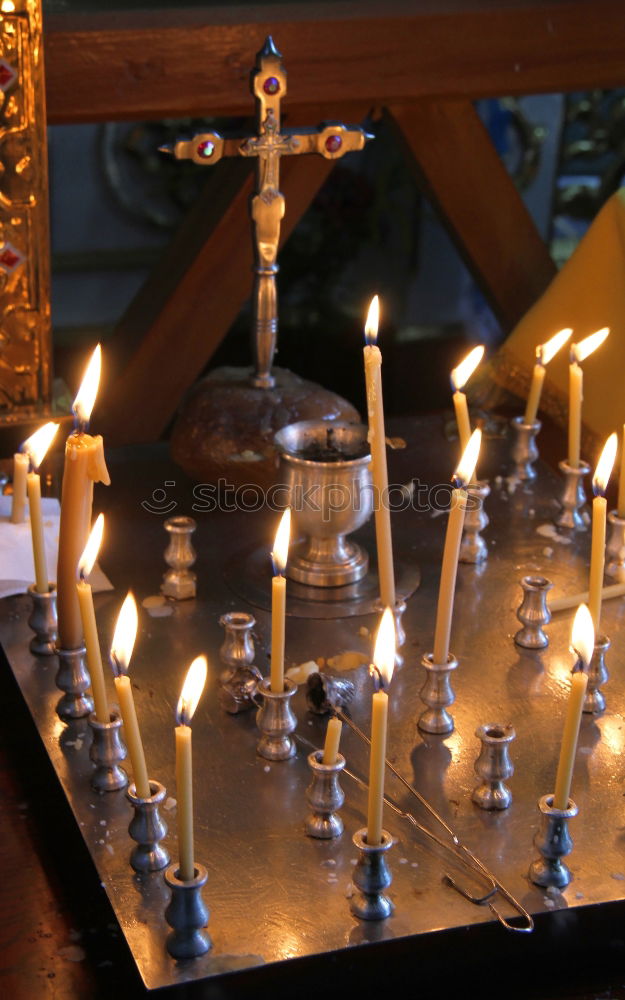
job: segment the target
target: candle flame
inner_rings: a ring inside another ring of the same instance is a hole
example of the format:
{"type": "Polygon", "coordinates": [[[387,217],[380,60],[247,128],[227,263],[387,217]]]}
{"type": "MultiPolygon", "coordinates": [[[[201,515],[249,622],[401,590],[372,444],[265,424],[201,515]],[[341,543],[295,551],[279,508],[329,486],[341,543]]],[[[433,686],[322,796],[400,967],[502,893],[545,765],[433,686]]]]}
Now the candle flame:
{"type": "Polygon", "coordinates": [[[373,668],[371,672],[379,677],[379,686],[383,689],[388,688],[393,674],[395,662],[395,647],[396,641],[394,616],[390,607],[386,607],[382,615],[376,638],[373,655],[373,668]]]}
{"type": "Polygon", "coordinates": [[[283,513],[276,534],[273,549],[271,553],[275,575],[282,575],[285,571],[287,562],[290,537],[291,517],[291,508],[287,507],[283,513]]]}
{"type": "Polygon", "coordinates": [[[583,361],[601,345],[606,339],[610,331],[609,327],[605,327],[590,335],[578,343],[572,345],[571,350],[572,361],[579,363],[583,361]]]}
{"type": "Polygon", "coordinates": [[[616,456],[617,448],[617,435],[614,431],[607,439],[596,467],[595,473],[592,481],[594,496],[604,496],[606,491],[609,479],[612,472],[616,456]]]}
{"type": "Polygon", "coordinates": [[[11,0],[3,0],[0,6],[0,10],[4,13],[10,13],[15,12],[15,3],[11,0]]]}
{"type": "Polygon", "coordinates": [[[133,594],[129,591],[120,610],[114,632],[110,653],[111,664],[116,676],[127,673],[135,642],[138,625],[138,616],[136,604],[133,594]]]}
{"type": "Polygon", "coordinates": [[[104,525],[104,515],[100,512],[91,530],[88,540],[78,563],[78,571],[81,579],[87,578],[90,574],[96,561],[102,541],[104,525]]]}
{"type": "Polygon", "coordinates": [[[379,306],[379,298],[376,293],[371,300],[365,325],[365,338],[366,344],[370,346],[376,344],[378,332],[380,311],[379,306]]]}
{"type": "Polygon", "coordinates": [[[205,685],[207,674],[207,659],[203,654],[193,660],[187,672],[177,706],[176,715],[178,725],[190,725],[205,685]]]}
{"type": "Polygon", "coordinates": [[[571,637],[571,644],[573,652],[575,652],[581,660],[585,669],[587,669],[593,654],[595,637],[594,628],[592,617],[587,605],[581,604],[578,608],[573,623],[571,637]]]}
{"type": "Polygon", "coordinates": [[[84,375],[77,395],[74,401],[72,409],[79,426],[85,428],[88,424],[98,391],[101,369],[101,347],[99,343],[94,350],[84,375]]]}
{"type": "Polygon", "coordinates": [[[541,345],[537,348],[537,358],[540,364],[544,366],[548,364],[569,340],[573,332],[572,328],[564,328],[557,333],[549,340],[545,344],[541,345]]]}
{"type": "Polygon", "coordinates": [[[465,486],[472,481],[479,454],[481,444],[482,432],[480,429],[475,429],[472,434],[461,457],[460,461],[453,475],[452,480],[457,487],[461,487],[465,486]]]}
{"type": "Polygon", "coordinates": [[[21,450],[28,455],[31,464],[34,471],[38,469],[58,431],[60,425],[52,422],[48,422],[41,427],[22,444],[21,450]]]}
{"type": "Polygon", "coordinates": [[[453,389],[458,392],[464,387],[482,359],[485,349],[484,345],[480,345],[472,350],[457,367],[453,369],[450,376],[453,389]]]}

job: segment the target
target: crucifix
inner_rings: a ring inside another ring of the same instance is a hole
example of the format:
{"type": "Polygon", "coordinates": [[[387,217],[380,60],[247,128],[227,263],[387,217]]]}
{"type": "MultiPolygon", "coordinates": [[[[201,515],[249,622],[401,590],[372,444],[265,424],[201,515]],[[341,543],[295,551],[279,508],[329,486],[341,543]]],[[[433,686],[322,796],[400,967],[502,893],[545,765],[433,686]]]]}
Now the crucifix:
{"type": "Polygon", "coordinates": [[[279,189],[280,156],[316,153],[328,159],[337,159],[349,151],[360,150],[372,136],[357,126],[347,126],[337,123],[325,123],[317,128],[281,129],[280,104],[286,93],[286,73],[272,38],[268,37],[256,58],[256,65],[251,78],[251,89],[256,98],[256,115],[257,135],[225,137],[216,132],[201,133],[188,140],[179,140],[172,146],[162,147],[162,151],[173,154],[177,159],[190,159],[201,165],[213,165],[225,156],[256,157],[256,189],[250,205],[254,239],[255,271],[253,295],[253,328],[254,366],[252,385],[262,388],[273,388],[274,380],[271,370],[275,350],[278,321],[276,282],[278,245],[281,221],[285,212],[285,199],[279,189]]]}

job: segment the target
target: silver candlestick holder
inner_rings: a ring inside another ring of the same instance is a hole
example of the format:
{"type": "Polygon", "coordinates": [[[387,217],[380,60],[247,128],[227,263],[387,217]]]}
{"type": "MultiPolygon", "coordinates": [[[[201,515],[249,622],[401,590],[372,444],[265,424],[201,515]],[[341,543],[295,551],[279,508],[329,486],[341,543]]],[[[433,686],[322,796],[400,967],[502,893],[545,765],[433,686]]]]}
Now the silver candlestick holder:
{"type": "Polygon", "coordinates": [[[147,799],[137,795],[135,783],[129,786],[126,795],[134,810],[134,814],[128,828],[130,836],[137,843],[130,854],[130,864],[135,871],[145,874],[163,869],[170,863],[169,852],[159,843],[166,835],[168,829],[159,812],[159,807],[165,799],[166,793],[165,787],[157,781],[149,780],[151,795],[147,799]]]}
{"type": "Polygon", "coordinates": [[[29,646],[30,651],[36,655],[51,655],[55,653],[57,634],[56,588],[54,584],[50,583],[48,593],[39,593],[36,589],[36,585],[32,584],[27,590],[32,600],[32,609],[27,623],[35,634],[31,640],[29,646]]]}
{"type": "Polygon", "coordinates": [[[485,724],[478,727],[475,734],[481,740],[481,750],[473,768],[483,781],[472,792],[472,801],[484,810],[505,810],[512,804],[512,793],[504,782],[514,774],[514,767],[510,759],[509,752],[510,745],[516,734],[512,725],[485,724]]]}
{"type": "Polygon", "coordinates": [[[583,484],[583,477],[590,472],[590,465],[581,460],[578,467],[573,467],[566,461],[561,461],[558,466],[564,477],[564,481],[560,499],[561,511],[555,520],[556,526],[561,529],[572,531],[586,531],[588,518],[584,516],[583,509],[586,503],[586,496],[583,484]]]}
{"type": "Polygon", "coordinates": [[[455,701],[455,696],[451,686],[451,674],[458,666],[458,660],[449,652],[446,664],[437,664],[433,662],[433,653],[427,653],[422,660],[422,664],[426,671],[426,679],[420,694],[421,700],[429,707],[421,714],[417,724],[420,730],[433,734],[450,734],[454,728],[454,719],[445,709],[455,701]]]}
{"type": "Polygon", "coordinates": [[[225,630],[225,637],[220,650],[220,658],[227,668],[221,675],[221,686],[219,697],[221,707],[230,714],[237,714],[250,709],[255,706],[253,697],[258,685],[262,680],[262,675],[254,664],[255,652],[252,630],[256,623],[254,616],[246,612],[229,612],[222,615],[218,621],[225,630]]]}
{"type": "Polygon", "coordinates": [[[258,710],[256,720],[261,736],[257,746],[258,754],[268,760],[281,761],[293,757],[296,752],[296,744],[291,735],[296,728],[297,720],[293,712],[290,702],[297,689],[297,685],[289,679],[284,678],[284,692],[273,692],[270,687],[270,680],[265,677],[258,686],[257,692],[262,698],[262,704],[258,710]]]}
{"type": "Polygon", "coordinates": [[[573,845],[568,828],[568,821],[577,815],[579,809],[573,801],[569,798],[567,810],[556,809],[553,805],[553,795],[546,795],[540,798],[538,805],[541,813],[541,827],[534,837],[534,843],[541,856],[530,865],[529,877],[532,882],[542,887],[555,887],[562,890],[570,883],[572,876],[569,869],[562,859],[571,853],[573,845]]]}
{"type": "Polygon", "coordinates": [[[616,511],[610,511],[607,516],[611,527],[606,549],[606,567],[605,571],[607,575],[620,581],[625,581],[625,518],[621,518],[616,511]]]}
{"type": "Polygon", "coordinates": [[[485,510],[484,502],[490,494],[490,485],[485,481],[480,481],[467,487],[469,503],[465,517],[463,532],[459,553],[459,561],[464,563],[478,564],[486,560],[488,556],[488,548],[480,533],[489,525],[489,518],[485,510]]]}
{"type": "Polygon", "coordinates": [[[582,711],[586,713],[599,714],[606,709],[606,700],[600,688],[609,680],[609,673],[606,665],[605,658],[611,643],[609,638],[604,635],[598,635],[595,639],[593,653],[588,668],[588,682],[582,711]]]}
{"type": "Polygon", "coordinates": [[[511,454],[514,464],[513,477],[522,482],[534,480],[537,474],[534,465],[540,455],[536,443],[536,438],[542,427],[541,422],[537,420],[532,423],[526,423],[523,416],[516,416],[511,421],[513,436],[513,442],[511,454]]]}
{"type": "Polygon", "coordinates": [[[126,748],[121,738],[122,719],[118,712],[112,711],[108,723],[103,723],[98,720],[94,711],[89,717],[89,723],[92,733],[92,742],[89,753],[90,758],[96,766],[91,779],[91,785],[97,792],[106,792],[115,791],[126,787],[128,783],[128,776],[120,764],[126,757],[126,748]]]}
{"type": "Polygon", "coordinates": [[[94,708],[93,699],[85,693],[90,686],[90,678],[85,660],[86,648],[82,646],[72,650],[64,650],[57,647],[55,651],[58,657],[59,664],[55,680],[57,687],[64,693],[57,705],[57,712],[61,719],[78,719],[90,715],[94,708]]]}
{"type": "Polygon", "coordinates": [[[172,930],[167,938],[167,949],[170,955],[178,960],[197,958],[209,951],[211,944],[211,939],[204,929],[208,924],[209,912],[203,900],[201,891],[207,880],[207,869],[199,863],[195,863],[195,878],[189,881],[181,881],[178,866],[175,862],[165,870],[164,879],[171,892],[171,899],[165,910],[165,918],[172,930]]]}
{"type": "Polygon", "coordinates": [[[514,642],[521,647],[529,649],[541,649],[548,646],[549,640],[543,629],[551,620],[551,613],[547,605],[547,593],[552,589],[553,585],[546,577],[529,575],[523,577],[520,582],[523,593],[523,598],[516,614],[523,627],[514,635],[514,642]]]}
{"type": "Polygon", "coordinates": [[[191,542],[191,537],[197,526],[195,520],[188,516],[181,515],[168,518],[163,524],[170,537],[169,544],[163,556],[169,568],[164,575],[160,590],[165,596],[178,600],[185,600],[196,596],[196,575],[189,570],[196,560],[196,554],[191,542]]]}
{"type": "Polygon", "coordinates": [[[339,782],[339,776],[346,763],[344,756],[339,753],[334,764],[323,764],[323,750],[317,750],[308,755],[308,764],[312,772],[312,781],[306,791],[306,799],[312,811],[305,821],[305,831],[307,835],[320,839],[331,839],[341,835],[344,828],[343,822],[337,812],[344,803],[345,797],[339,782]]]}
{"type": "Polygon", "coordinates": [[[384,893],[393,880],[387,861],[386,854],[394,842],[388,831],[382,830],[382,837],[380,845],[369,845],[366,840],[367,830],[363,828],[354,833],[353,842],[359,852],[359,859],[353,871],[352,881],[358,890],[350,899],[350,911],[358,918],[364,920],[379,920],[388,918],[394,911],[393,903],[384,893]]]}

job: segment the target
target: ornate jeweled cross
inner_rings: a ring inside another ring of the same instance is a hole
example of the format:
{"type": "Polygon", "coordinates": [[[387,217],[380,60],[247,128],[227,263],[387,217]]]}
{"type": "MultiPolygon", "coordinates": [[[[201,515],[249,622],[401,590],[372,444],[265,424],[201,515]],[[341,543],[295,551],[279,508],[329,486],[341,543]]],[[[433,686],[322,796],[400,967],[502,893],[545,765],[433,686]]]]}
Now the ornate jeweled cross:
{"type": "Polygon", "coordinates": [[[190,159],[201,165],[212,165],[225,156],[234,155],[257,158],[256,192],[252,198],[250,209],[253,222],[255,265],[253,329],[255,350],[255,367],[251,380],[256,387],[271,388],[275,382],[271,370],[275,348],[278,321],[276,288],[277,256],[281,222],[285,211],[285,199],[279,189],[280,156],[318,153],[328,159],[337,159],[349,151],[362,149],[366,141],[373,137],[359,127],[332,123],[298,131],[288,129],[280,130],[280,102],[286,91],[286,73],[272,39],[268,37],[256,58],[256,68],[252,74],[251,89],[256,98],[257,110],[257,135],[224,138],[217,132],[200,133],[189,140],[178,140],[173,147],[163,147],[164,151],[171,153],[178,159],[190,159]]]}

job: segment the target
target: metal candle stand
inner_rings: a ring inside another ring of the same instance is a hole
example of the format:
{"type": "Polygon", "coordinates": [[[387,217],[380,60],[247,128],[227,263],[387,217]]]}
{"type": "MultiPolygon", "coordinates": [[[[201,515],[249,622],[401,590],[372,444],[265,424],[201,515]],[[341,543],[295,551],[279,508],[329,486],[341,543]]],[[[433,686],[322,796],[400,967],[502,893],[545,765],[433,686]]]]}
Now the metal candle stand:
{"type": "Polygon", "coordinates": [[[353,871],[352,881],[358,890],[350,899],[350,909],[353,915],[363,920],[379,920],[388,918],[394,911],[393,903],[384,893],[393,880],[385,855],[394,842],[388,831],[382,830],[382,837],[380,845],[369,845],[366,840],[367,830],[363,828],[354,833],[353,842],[359,852],[359,859],[353,871]]]}
{"type": "Polygon", "coordinates": [[[512,804],[512,793],[504,782],[514,774],[514,767],[509,756],[509,747],[516,734],[512,725],[485,724],[479,727],[475,733],[482,743],[481,751],[474,765],[476,772],[483,782],[474,789],[471,800],[484,810],[505,810],[512,804]]]}
{"type": "Polygon", "coordinates": [[[305,820],[305,831],[307,835],[320,839],[331,839],[339,836],[343,833],[344,825],[337,811],[343,805],[345,797],[339,783],[339,776],[346,763],[344,756],[339,753],[334,764],[323,764],[323,750],[317,750],[308,755],[308,764],[312,772],[312,781],[306,791],[306,797],[312,812],[305,820]]]}
{"type": "Polygon", "coordinates": [[[68,720],[82,718],[90,715],[94,708],[93,699],[85,693],[90,686],[90,678],[85,661],[86,648],[82,646],[72,650],[64,650],[57,647],[55,651],[59,660],[59,665],[55,680],[57,687],[64,693],[57,705],[57,712],[61,719],[68,720]]]}
{"type": "Polygon", "coordinates": [[[454,719],[445,709],[455,701],[455,696],[451,686],[451,674],[458,666],[458,660],[449,652],[446,664],[434,664],[432,653],[427,653],[422,660],[422,664],[426,671],[426,681],[420,693],[421,700],[429,707],[421,714],[418,720],[418,728],[425,732],[433,734],[450,734],[454,728],[454,719]]]}
{"type": "Polygon", "coordinates": [[[99,722],[94,712],[89,717],[89,725],[92,731],[93,738],[89,753],[90,758],[95,765],[95,769],[91,779],[91,785],[97,792],[106,792],[115,791],[126,787],[128,783],[128,777],[124,769],[119,766],[120,762],[126,758],[126,748],[121,738],[122,718],[117,712],[111,712],[109,722],[105,723],[99,722]]]}
{"type": "Polygon", "coordinates": [[[167,949],[171,956],[178,960],[197,958],[209,951],[211,944],[211,939],[204,929],[208,923],[209,912],[203,900],[201,891],[207,880],[208,874],[206,868],[199,863],[195,863],[195,876],[193,880],[183,882],[179,877],[179,865],[175,863],[169,866],[165,872],[164,877],[166,884],[171,891],[171,899],[165,910],[166,921],[172,929],[167,938],[167,949]]]}
{"type": "Polygon", "coordinates": [[[262,675],[254,664],[255,652],[252,630],[256,623],[255,618],[247,612],[227,612],[220,617],[219,623],[225,630],[225,637],[220,650],[220,659],[228,666],[221,676],[221,687],[219,698],[221,707],[230,714],[237,714],[255,707],[254,696],[258,685],[262,680],[262,675]]]}
{"type": "Polygon", "coordinates": [[[608,520],[611,526],[610,533],[606,548],[606,574],[620,581],[625,580],[625,518],[619,517],[618,512],[613,510],[608,513],[608,520]]]}
{"type": "Polygon", "coordinates": [[[51,655],[55,653],[57,630],[56,586],[51,583],[47,593],[39,593],[36,589],[36,585],[32,584],[27,590],[32,599],[33,605],[32,610],[28,619],[28,624],[35,634],[31,640],[29,646],[30,651],[36,655],[51,655]]]}
{"type": "Polygon", "coordinates": [[[291,735],[297,726],[297,720],[293,712],[290,701],[297,690],[297,685],[286,677],[284,681],[284,691],[278,693],[271,691],[269,678],[265,678],[258,686],[257,693],[263,699],[262,704],[258,710],[256,719],[261,735],[257,748],[258,754],[268,760],[281,761],[293,757],[296,753],[296,745],[291,735]]]}
{"type": "Polygon", "coordinates": [[[588,668],[588,683],[583,708],[584,713],[599,714],[605,710],[606,704],[605,698],[600,688],[609,680],[609,674],[605,661],[605,657],[610,645],[610,639],[604,635],[598,635],[595,640],[593,652],[588,668]]]}
{"type": "Polygon", "coordinates": [[[510,421],[514,437],[511,455],[514,462],[513,478],[523,482],[534,480],[537,474],[533,466],[539,456],[535,440],[542,427],[541,422],[537,420],[532,423],[526,423],[523,416],[517,416],[510,421]]]}
{"type": "Polygon", "coordinates": [[[191,543],[191,536],[196,529],[197,525],[194,519],[188,516],[176,516],[167,519],[164,523],[165,530],[169,533],[170,539],[169,544],[164,554],[165,560],[169,568],[164,575],[160,590],[165,596],[182,601],[196,596],[196,575],[189,570],[196,560],[196,554],[191,543]]]}
{"type": "Polygon", "coordinates": [[[541,887],[555,887],[563,890],[570,882],[572,877],[569,867],[561,860],[571,852],[573,845],[568,828],[568,821],[577,815],[578,809],[573,800],[569,799],[567,809],[561,810],[553,807],[553,794],[541,797],[538,804],[542,817],[541,827],[534,837],[534,843],[541,856],[530,865],[529,874],[530,880],[541,887]]]}
{"type": "Polygon", "coordinates": [[[587,521],[581,512],[586,503],[586,498],[582,478],[590,472],[590,466],[585,462],[581,460],[578,467],[573,467],[566,461],[561,461],[558,466],[564,476],[564,482],[560,502],[562,510],[555,520],[556,527],[570,531],[585,531],[587,526],[587,521]]]}
{"type": "Polygon", "coordinates": [[[520,584],[523,590],[523,597],[522,602],[517,611],[517,617],[523,627],[514,635],[514,642],[521,647],[529,649],[541,649],[548,646],[549,640],[543,629],[551,620],[551,614],[547,605],[547,594],[554,584],[545,577],[541,576],[528,575],[521,579],[520,584]]]}
{"type": "Polygon", "coordinates": [[[159,843],[166,835],[168,829],[159,812],[159,807],[165,799],[166,793],[165,787],[157,781],[151,779],[149,783],[152,794],[148,799],[137,796],[135,783],[131,784],[126,793],[128,799],[134,809],[134,814],[128,828],[131,838],[136,841],[137,846],[131,851],[130,864],[135,871],[144,874],[160,870],[167,866],[170,860],[169,852],[159,843]]]}
{"type": "Polygon", "coordinates": [[[484,501],[490,494],[490,485],[484,481],[480,481],[467,487],[467,493],[470,500],[470,505],[467,509],[459,553],[459,561],[463,563],[478,564],[486,560],[488,556],[488,548],[480,533],[489,525],[489,518],[485,510],[484,501]]]}

